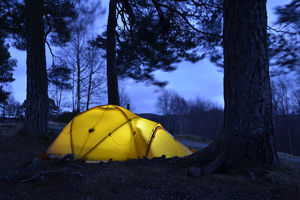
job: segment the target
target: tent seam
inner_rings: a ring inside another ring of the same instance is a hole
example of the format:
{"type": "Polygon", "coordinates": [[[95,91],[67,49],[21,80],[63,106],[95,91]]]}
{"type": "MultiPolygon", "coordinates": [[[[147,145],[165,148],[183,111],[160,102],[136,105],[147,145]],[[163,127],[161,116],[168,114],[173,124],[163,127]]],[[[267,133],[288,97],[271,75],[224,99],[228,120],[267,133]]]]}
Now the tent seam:
{"type": "Polygon", "coordinates": [[[134,118],[129,119],[124,123],[123,124],[112,131],[111,131],[101,140],[93,147],[84,155],[80,158],[83,159],[98,146],[105,140],[113,133],[124,125],[128,123],[130,121],[138,117],[139,116],[135,116],[134,118]]]}

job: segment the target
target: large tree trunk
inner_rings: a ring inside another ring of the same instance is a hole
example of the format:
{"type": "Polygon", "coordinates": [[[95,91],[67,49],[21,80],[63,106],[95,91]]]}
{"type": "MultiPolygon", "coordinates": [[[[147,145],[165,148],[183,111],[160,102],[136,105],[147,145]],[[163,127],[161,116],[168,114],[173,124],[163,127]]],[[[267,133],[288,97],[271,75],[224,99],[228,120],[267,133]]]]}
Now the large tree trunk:
{"type": "Polygon", "coordinates": [[[107,59],[107,84],[108,100],[108,104],[120,105],[119,95],[118,88],[118,80],[116,66],[116,27],[117,23],[116,10],[116,0],[110,0],[109,7],[109,11],[107,27],[107,41],[106,45],[107,59]]]}
{"type": "Polygon", "coordinates": [[[44,134],[47,132],[48,120],[48,84],[46,68],[45,47],[44,34],[43,11],[43,0],[25,0],[26,12],[26,43],[27,57],[26,61],[27,67],[27,90],[26,105],[25,128],[28,133],[36,135],[40,134],[44,134]]]}
{"type": "Polygon", "coordinates": [[[223,130],[218,140],[201,153],[194,155],[198,158],[204,158],[208,160],[209,164],[204,168],[204,172],[211,173],[219,170],[238,169],[253,166],[260,166],[266,164],[272,164],[276,155],[272,114],[272,100],[269,73],[269,65],[267,47],[267,25],[266,0],[249,0],[245,1],[237,0],[224,0],[224,27],[223,31],[224,59],[224,95],[225,105],[223,130]],[[212,155],[213,159],[203,155],[203,152],[212,155]]]}
{"type": "Polygon", "coordinates": [[[274,143],[274,132],[272,114],[272,101],[269,72],[269,66],[267,42],[267,23],[266,0],[249,0],[245,1],[235,0],[224,0],[224,27],[223,31],[224,51],[224,99],[225,103],[223,132],[225,151],[225,166],[229,167],[238,165],[251,163],[255,165],[266,164],[272,164],[276,153],[274,143]]]}

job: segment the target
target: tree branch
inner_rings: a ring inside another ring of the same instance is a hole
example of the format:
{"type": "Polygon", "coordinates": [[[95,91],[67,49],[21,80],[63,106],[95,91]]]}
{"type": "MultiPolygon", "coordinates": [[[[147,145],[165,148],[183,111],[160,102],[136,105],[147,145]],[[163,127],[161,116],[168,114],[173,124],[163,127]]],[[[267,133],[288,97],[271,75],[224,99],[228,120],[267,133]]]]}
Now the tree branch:
{"type": "Polygon", "coordinates": [[[49,49],[50,53],[52,57],[52,66],[50,68],[54,65],[54,61],[56,56],[54,54],[52,50],[48,41],[46,39],[45,42],[47,45],[49,49]]]}
{"type": "Polygon", "coordinates": [[[276,29],[270,26],[267,26],[268,29],[279,33],[283,33],[292,35],[296,35],[300,33],[300,32],[292,32],[281,30],[276,29]]]}
{"type": "Polygon", "coordinates": [[[43,11],[44,15],[48,26],[49,26],[49,28],[45,34],[44,40],[47,41],[47,37],[50,33],[52,31],[52,27],[49,19],[45,10],[45,6],[43,9],[43,11]]]}
{"type": "Polygon", "coordinates": [[[219,39],[220,36],[216,34],[203,31],[200,30],[194,27],[186,17],[186,14],[182,13],[179,11],[169,6],[164,4],[158,3],[154,0],[152,0],[153,4],[156,8],[159,14],[160,12],[161,14],[161,10],[160,7],[162,7],[166,8],[172,12],[173,12],[179,15],[188,25],[190,27],[194,30],[202,34],[209,35],[216,37],[218,37],[219,39]]]}

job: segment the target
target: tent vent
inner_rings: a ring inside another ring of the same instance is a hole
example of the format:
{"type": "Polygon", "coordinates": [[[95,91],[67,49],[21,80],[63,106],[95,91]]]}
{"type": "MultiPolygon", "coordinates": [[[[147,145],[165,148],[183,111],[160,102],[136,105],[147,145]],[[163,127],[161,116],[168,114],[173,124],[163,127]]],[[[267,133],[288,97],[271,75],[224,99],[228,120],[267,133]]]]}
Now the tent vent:
{"type": "Polygon", "coordinates": [[[96,130],[93,128],[91,128],[87,131],[90,133],[94,132],[96,130]]]}

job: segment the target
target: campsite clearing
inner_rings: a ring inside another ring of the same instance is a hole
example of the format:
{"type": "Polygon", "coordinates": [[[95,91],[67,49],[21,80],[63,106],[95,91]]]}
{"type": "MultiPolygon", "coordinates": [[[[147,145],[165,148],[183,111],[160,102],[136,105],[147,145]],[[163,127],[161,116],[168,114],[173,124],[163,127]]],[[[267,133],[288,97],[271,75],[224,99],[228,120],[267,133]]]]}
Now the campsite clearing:
{"type": "Polygon", "coordinates": [[[85,200],[90,199],[199,199],[293,199],[300,199],[300,166],[296,162],[288,165],[283,162],[280,167],[272,171],[268,171],[261,174],[257,172],[250,172],[249,175],[225,175],[217,174],[199,177],[192,176],[190,166],[180,165],[176,164],[178,159],[169,159],[156,158],[152,160],[132,160],[124,162],[110,162],[93,164],[89,164],[79,161],[41,160],[37,158],[46,151],[52,140],[41,138],[38,139],[20,135],[14,135],[14,126],[6,126],[7,132],[1,129],[0,152],[0,199],[81,199],[85,200]]]}

